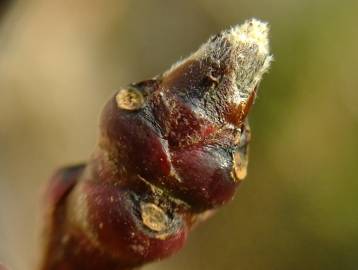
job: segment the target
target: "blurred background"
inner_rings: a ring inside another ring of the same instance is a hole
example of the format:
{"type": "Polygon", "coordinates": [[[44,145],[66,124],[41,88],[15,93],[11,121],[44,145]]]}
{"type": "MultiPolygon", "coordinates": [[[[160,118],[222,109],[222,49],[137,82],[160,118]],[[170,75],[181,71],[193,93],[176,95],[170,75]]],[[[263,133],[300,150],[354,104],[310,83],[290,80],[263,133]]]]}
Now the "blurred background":
{"type": "Polygon", "coordinates": [[[176,1],[154,0],[146,1],[114,0],[96,1],[74,0],[29,0],[25,1],[0,1],[0,260],[14,270],[34,269],[39,243],[41,216],[41,192],[53,170],[58,166],[85,160],[95,146],[99,113],[104,103],[116,89],[131,82],[149,78],[165,70],[177,60],[193,51],[212,34],[251,17],[256,17],[268,21],[271,26],[271,41],[275,62],[261,84],[259,96],[251,116],[253,135],[248,176],[234,201],[220,211],[214,217],[192,233],[185,249],[177,255],[167,260],[146,266],[144,270],[179,269],[195,270],[200,269],[280,270],[309,269],[357,269],[358,261],[358,86],[357,66],[358,62],[358,2],[354,0],[273,0],[269,1],[237,0],[188,0],[176,1]]]}

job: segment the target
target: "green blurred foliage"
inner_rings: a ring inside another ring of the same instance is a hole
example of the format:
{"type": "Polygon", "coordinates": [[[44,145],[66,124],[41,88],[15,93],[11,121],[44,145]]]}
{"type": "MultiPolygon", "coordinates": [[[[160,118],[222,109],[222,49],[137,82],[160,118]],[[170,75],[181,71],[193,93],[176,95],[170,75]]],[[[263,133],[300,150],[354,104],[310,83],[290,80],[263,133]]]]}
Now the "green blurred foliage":
{"type": "Polygon", "coordinates": [[[41,225],[41,191],[53,169],[60,165],[87,159],[96,142],[98,115],[103,104],[113,91],[130,82],[148,78],[165,70],[174,62],[194,50],[212,34],[251,17],[256,17],[270,22],[272,51],[275,59],[270,72],[263,80],[251,119],[253,134],[248,178],[240,187],[237,198],[214,217],[192,233],[187,247],[179,254],[167,260],[147,266],[143,269],[238,269],[242,270],[291,269],[356,269],[358,264],[358,220],[356,206],[358,202],[358,174],[355,170],[358,162],[358,82],[357,70],[358,58],[358,2],[354,0],[278,0],[266,1],[230,0],[136,1],[122,0],[90,1],[31,0],[15,2],[1,20],[0,43],[0,259],[15,270],[28,269],[35,264],[41,225]]]}

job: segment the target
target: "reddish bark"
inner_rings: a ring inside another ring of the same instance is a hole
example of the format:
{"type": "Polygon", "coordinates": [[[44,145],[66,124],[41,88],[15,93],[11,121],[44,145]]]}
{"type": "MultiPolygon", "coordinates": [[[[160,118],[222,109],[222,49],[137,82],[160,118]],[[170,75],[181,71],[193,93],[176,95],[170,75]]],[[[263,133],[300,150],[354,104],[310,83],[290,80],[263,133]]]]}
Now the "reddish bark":
{"type": "Polygon", "coordinates": [[[98,146],[87,164],[64,168],[56,172],[51,181],[47,193],[47,217],[45,253],[41,270],[102,269],[129,269],[148,262],[164,258],[178,251],[184,244],[191,227],[211,211],[231,200],[240,181],[246,176],[247,148],[250,137],[250,131],[246,117],[255,97],[258,82],[251,83],[260,75],[270,55],[261,55],[259,46],[253,42],[246,44],[232,41],[233,30],[228,30],[212,38],[195,54],[157,78],[130,85],[118,91],[105,105],[100,122],[100,136],[98,146]],[[240,78],[248,81],[248,89],[238,89],[240,78]],[[241,70],[247,58],[253,70],[241,70]],[[246,78],[252,76],[251,81],[246,78]]]}

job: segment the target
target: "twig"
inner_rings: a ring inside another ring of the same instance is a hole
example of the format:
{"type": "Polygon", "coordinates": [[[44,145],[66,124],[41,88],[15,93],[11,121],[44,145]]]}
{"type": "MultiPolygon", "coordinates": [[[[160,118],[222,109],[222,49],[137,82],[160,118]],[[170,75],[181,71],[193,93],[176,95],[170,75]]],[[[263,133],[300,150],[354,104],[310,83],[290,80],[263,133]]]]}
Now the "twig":
{"type": "Polygon", "coordinates": [[[241,25],[222,32],[212,37],[194,53],[184,60],[176,64],[163,74],[152,79],[133,84],[119,90],[106,104],[101,116],[99,143],[93,155],[87,163],[58,170],[52,178],[46,195],[47,221],[42,270],[67,270],[128,269],[172,255],[184,245],[189,231],[193,226],[211,214],[213,210],[231,200],[240,181],[246,176],[247,158],[247,149],[250,138],[250,131],[246,117],[256,95],[256,90],[263,74],[269,67],[271,60],[268,44],[268,29],[266,23],[253,19],[241,25]]]}

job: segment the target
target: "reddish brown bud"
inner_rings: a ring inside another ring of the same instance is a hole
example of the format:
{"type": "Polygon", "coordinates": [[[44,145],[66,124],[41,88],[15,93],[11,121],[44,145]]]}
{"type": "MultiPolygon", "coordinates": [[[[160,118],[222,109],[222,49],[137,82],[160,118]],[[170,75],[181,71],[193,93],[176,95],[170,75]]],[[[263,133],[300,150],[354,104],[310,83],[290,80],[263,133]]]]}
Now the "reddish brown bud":
{"type": "Polygon", "coordinates": [[[184,244],[189,230],[205,213],[231,200],[239,183],[246,175],[247,159],[247,149],[250,138],[250,131],[246,117],[255,97],[258,84],[271,61],[268,49],[267,25],[256,20],[251,20],[242,25],[223,32],[211,38],[195,53],[160,76],[121,89],[107,102],[101,116],[99,145],[87,164],[61,170],[54,176],[47,195],[49,206],[48,242],[43,269],[123,269],[166,257],[178,251],[184,244]]]}

